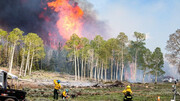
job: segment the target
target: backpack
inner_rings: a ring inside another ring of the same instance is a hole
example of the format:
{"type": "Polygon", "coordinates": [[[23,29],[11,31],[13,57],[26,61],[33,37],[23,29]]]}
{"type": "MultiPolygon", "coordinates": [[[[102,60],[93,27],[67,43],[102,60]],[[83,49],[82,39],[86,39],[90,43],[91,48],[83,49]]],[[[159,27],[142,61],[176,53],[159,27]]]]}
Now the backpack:
{"type": "Polygon", "coordinates": [[[124,101],[132,101],[132,97],[131,93],[127,91],[124,98],[124,101]]]}

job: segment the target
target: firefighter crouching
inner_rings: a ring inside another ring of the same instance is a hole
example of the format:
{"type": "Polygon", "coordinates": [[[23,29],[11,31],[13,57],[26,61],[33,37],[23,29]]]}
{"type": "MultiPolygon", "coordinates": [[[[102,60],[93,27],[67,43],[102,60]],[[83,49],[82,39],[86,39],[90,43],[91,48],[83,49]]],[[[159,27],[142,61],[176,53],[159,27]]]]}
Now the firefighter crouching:
{"type": "Polygon", "coordinates": [[[132,91],[130,86],[128,85],[124,91],[123,89],[123,93],[125,96],[124,97],[124,101],[132,101],[132,91]]]}
{"type": "Polygon", "coordinates": [[[61,89],[60,80],[54,80],[55,87],[54,88],[54,99],[57,99],[58,101],[58,90],[61,89]]]}
{"type": "Polygon", "coordinates": [[[64,90],[66,91],[63,91],[62,95],[62,99],[68,99],[69,98],[68,93],[68,89],[64,90]]]}

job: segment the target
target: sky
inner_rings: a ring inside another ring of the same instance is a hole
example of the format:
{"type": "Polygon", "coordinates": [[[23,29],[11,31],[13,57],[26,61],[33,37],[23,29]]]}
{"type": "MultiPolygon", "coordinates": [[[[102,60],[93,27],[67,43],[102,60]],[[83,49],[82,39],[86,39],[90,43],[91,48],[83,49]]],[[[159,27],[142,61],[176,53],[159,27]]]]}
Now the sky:
{"type": "Polygon", "coordinates": [[[173,33],[178,29],[180,28],[180,0],[87,0],[94,5],[94,9],[98,15],[98,19],[106,22],[109,27],[109,34],[108,36],[112,37],[116,37],[119,33],[120,32],[125,32],[128,36],[130,40],[134,40],[133,34],[136,30],[138,32],[145,33],[147,36],[146,43],[146,47],[153,51],[156,47],[160,47],[163,53],[168,53],[165,49],[167,40],[169,39],[169,35],[173,33]]]}

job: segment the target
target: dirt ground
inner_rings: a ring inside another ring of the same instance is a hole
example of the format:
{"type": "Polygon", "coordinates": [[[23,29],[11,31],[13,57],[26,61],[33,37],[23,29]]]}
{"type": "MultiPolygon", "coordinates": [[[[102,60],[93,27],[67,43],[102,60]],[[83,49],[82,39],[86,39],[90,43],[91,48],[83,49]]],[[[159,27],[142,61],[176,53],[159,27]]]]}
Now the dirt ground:
{"type": "MultiPolygon", "coordinates": [[[[54,86],[53,81],[54,80],[61,80],[61,85],[65,87],[88,87],[92,86],[97,83],[96,82],[90,81],[86,79],[83,79],[79,81],[75,81],[74,78],[74,76],[68,74],[62,73],[64,74],[61,74],[57,72],[49,72],[41,70],[40,71],[36,71],[32,72],[33,73],[29,76],[30,75],[23,77],[19,77],[18,80],[8,79],[8,84],[11,86],[15,86],[16,84],[18,89],[22,89],[27,87],[36,89],[37,88],[43,88],[52,87],[54,86]]],[[[12,75],[13,74],[17,76],[19,76],[19,73],[17,69],[13,69],[12,71],[12,75]]],[[[7,71],[8,71],[8,68],[0,68],[1,69],[7,71]]]]}
{"type": "MultiPolygon", "coordinates": [[[[118,101],[123,101],[124,94],[123,96],[122,92],[128,84],[129,86],[130,84],[133,92],[133,101],[157,101],[157,97],[160,96],[161,100],[162,101],[169,101],[171,100],[173,96],[172,87],[173,83],[161,83],[155,84],[151,83],[143,84],[139,83],[119,82],[113,82],[99,83],[91,81],[84,79],[81,81],[74,81],[74,76],[66,74],[62,74],[55,72],[36,71],[34,72],[33,72],[31,76],[22,77],[17,81],[12,81],[12,79],[8,79],[9,83],[9,84],[14,83],[18,85],[16,88],[21,89],[27,92],[27,93],[26,97],[27,101],[53,101],[53,90],[54,86],[53,81],[54,79],[58,80],[57,79],[61,80],[62,89],[60,90],[59,91],[59,96],[65,89],[69,89],[69,96],[73,95],[74,97],[75,98],[70,98],[70,100],[75,101],[113,101],[111,100],[118,101]]],[[[14,70],[13,71],[12,73],[18,76],[18,71],[14,70]]],[[[180,83],[178,83],[177,86],[178,91],[180,92],[180,83]]],[[[177,96],[177,101],[180,101],[180,96],[177,96]]],[[[6,71],[9,70],[6,68],[0,68],[6,71]]],[[[12,85],[11,85],[12,88],[16,86],[12,85]]],[[[60,101],[62,100],[60,97],[60,101]]]]}

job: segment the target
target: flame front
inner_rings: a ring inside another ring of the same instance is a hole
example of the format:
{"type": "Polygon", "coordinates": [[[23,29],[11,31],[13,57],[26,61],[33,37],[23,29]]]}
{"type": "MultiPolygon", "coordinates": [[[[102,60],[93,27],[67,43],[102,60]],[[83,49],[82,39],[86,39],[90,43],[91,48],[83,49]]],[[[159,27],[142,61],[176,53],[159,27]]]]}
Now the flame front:
{"type": "Polygon", "coordinates": [[[58,13],[58,21],[56,23],[57,28],[58,28],[59,33],[63,38],[67,40],[71,38],[69,37],[74,33],[75,33],[79,36],[82,37],[81,30],[82,32],[82,27],[83,23],[81,21],[83,15],[83,11],[82,10],[78,5],[77,3],[73,3],[72,6],[69,2],[69,0],[55,0],[57,1],[50,2],[48,3],[48,7],[49,7],[53,10],[58,13]]]}

